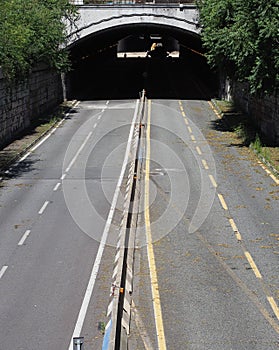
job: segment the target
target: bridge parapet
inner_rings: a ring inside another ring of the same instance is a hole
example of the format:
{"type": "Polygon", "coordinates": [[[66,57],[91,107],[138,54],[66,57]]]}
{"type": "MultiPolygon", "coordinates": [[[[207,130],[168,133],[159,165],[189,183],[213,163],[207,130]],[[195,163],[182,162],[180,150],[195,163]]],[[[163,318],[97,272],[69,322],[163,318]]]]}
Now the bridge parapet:
{"type": "MultiPolygon", "coordinates": [[[[173,2],[165,3],[160,2],[154,3],[144,2],[126,3],[121,0],[121,3],[117,2],[103,2],[99,5],[84,5],[79,6],[79,11],[80,17],[75,30],[69,33],[69,45],[87,36],[109,29],[122,26],[144,24],[158,25],[171,27],[199,35],[200,31],[198,24],[198,9],[194,4],[175,2],[171,0],[173,2]]],[[[74,0],[76,3],[83,0],[74,0]]],[[[95,0],[86,0],[89,1],[97,1],[95,0]]]]}

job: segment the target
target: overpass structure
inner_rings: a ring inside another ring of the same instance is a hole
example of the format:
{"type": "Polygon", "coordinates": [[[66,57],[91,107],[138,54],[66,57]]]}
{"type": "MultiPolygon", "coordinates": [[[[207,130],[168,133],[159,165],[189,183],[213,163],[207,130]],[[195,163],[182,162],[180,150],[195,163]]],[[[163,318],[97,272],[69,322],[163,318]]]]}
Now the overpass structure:
{"type": "Polygon", "coordinates": [[[139,31],[148,27],[152,28],[153,32],[159,29],[164,32],[175,33],[173,36],[177,36],[181,38],[185,36],[195,38],[199,37],[200,31],[198,23],[198,11],[196,6],[190,3],[172,2],[165,3],[159,2],[105,2],[101,4],[92,3],[84,5],[83,0],[75,0],[74,2],[79,8],[79,18],[75,27],[69,29],[68,47],[70,47],[89,38],[97,37],[108,32],[113,36],[116,32],[125,32],[126,35],[132,32],[138,27],[139,31]]]}

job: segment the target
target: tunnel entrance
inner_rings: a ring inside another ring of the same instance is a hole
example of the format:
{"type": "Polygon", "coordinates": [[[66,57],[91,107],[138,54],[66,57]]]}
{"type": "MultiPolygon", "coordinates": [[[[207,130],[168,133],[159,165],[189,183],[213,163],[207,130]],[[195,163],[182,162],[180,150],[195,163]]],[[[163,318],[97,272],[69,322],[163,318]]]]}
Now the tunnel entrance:
{"type": "Polygon", "coordinates": [[[138,98],[139,92],[145,89],[148,98],[185,99],[209,99],[217,94],[217,79],[215,75],[209,68],[206,62],[201,45],[200,38],[195,34],[171,28],[164,28],[157,26],[146,25],[142,26],[137,25],[135,29],[130,26],[105,31],[82,40],[71,47],[70,52],[73,65],[72,70],[67,76],[67,97],[71,99],[85,100],[108,99],[131,99],[138,98]]]}

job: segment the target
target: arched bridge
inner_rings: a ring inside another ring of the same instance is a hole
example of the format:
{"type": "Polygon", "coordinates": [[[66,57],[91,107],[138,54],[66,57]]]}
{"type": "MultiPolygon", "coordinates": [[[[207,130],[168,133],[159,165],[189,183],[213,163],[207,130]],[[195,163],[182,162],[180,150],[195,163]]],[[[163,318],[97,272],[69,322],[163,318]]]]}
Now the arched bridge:
{"type": "Polygon", "coordinates": [[[107,2],[100,5],[92,4],[82,4],[84,0],[75,0],[75,4],[79,5],[79,13],[80,17],[77,23],[76,28],[72,28],[70,32],[68,45],[72,45],[77,41],[82,40],[90,36],[95,36],[103,32],[117,30],[123,27],[135,26],[139,27],[150,26],[173,29],[178,32],[186,32],[195,36],[199,36],[200,30],[198,26],[198,12],[197,8],[194,4],[177,2],[165,3],[138,2],[132,3],[119,3],[107,2]]]}

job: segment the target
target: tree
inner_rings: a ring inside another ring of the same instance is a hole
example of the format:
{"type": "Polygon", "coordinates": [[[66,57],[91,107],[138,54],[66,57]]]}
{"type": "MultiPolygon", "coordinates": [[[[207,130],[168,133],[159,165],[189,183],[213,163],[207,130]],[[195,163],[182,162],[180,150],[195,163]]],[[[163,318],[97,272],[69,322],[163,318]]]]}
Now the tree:
{"type": "Polygon", "coordinates": [[[65,71],[69,66],[69,62],[67,53],[63,46],[65,46],[67,35],[66,21],[73,23],[77,17],[76,8],[67,0],[2,0],[0,10],[0,63],[4,76],[10,81],[23,78],[28,74],[33,66],[39,62],[45,62],[59,71],[65,71]]]}
{"type": "Polygon", "coordinates": [[[277,93],[279,88],[279,0],[197,0],[200,13],[200,22],[202,26],[202,39],[208,60],[211,66],[219,68],[232,78],[242,81],[248,81],[249,83],[251,92],[255,94],[270,94],[277,93]]]}

